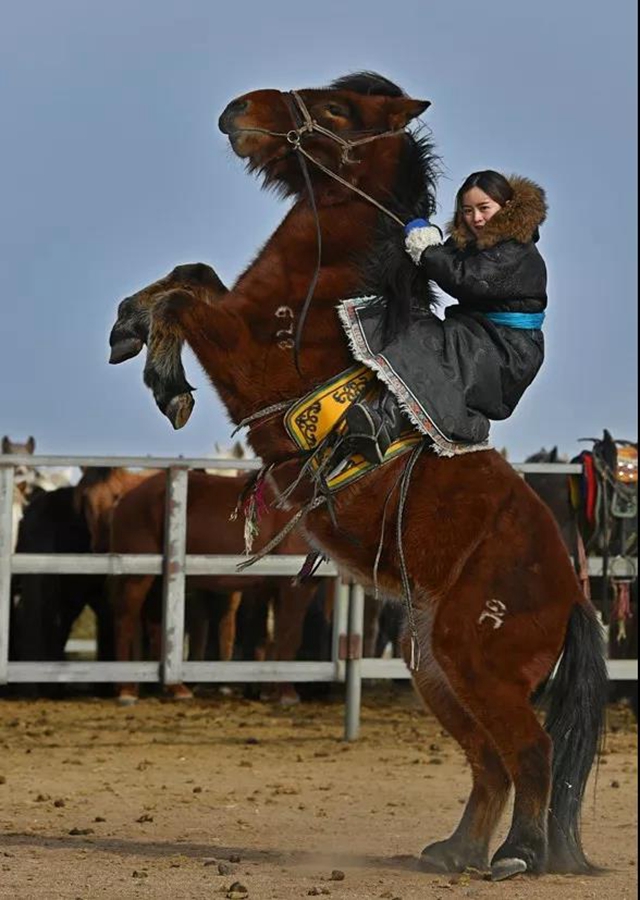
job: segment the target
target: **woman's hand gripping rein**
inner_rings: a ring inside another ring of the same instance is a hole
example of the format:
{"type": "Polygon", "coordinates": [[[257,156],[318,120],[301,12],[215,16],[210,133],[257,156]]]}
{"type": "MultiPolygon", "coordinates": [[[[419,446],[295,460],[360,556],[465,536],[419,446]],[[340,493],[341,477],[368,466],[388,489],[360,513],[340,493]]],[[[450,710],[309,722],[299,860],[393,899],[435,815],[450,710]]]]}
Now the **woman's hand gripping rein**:
{"type": "Polygon", "coordinates": [[[439,227],[431,224],[427,219],[416,218],[405,225],[405,249],[415,264],[419,266],[422,253],[427,247],[441,244],[443,235],[439,227]]]}

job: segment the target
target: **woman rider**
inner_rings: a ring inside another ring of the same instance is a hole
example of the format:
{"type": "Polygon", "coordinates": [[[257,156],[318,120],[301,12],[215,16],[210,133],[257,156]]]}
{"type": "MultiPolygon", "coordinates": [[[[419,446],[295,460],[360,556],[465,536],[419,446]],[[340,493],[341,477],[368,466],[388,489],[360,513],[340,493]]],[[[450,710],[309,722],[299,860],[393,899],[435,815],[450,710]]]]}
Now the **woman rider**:
{"type": "Polygon", "coordinates": [[[484,445],[489,433],[489,421],[508,418],[540,368],[545,353],[541,328],[547,301],[545,264],[536,246],[538,230],[546,215],[545,192],[530,180],[515,176],[508,179],[493,169],[472,173],[458,191],[449,240],[441,244],[441,230],[420,218],[405,226],[407,252],[428,278],[459,303],[446,308],[444,321],[427,310],[414,311],[410,325],[392,340],[385,341],[380,309],[359,300],[346,300],[339,311],[356,359],[375,370],[386,386],[374,401],[355,403],[346,414],[346,435],[351,446],[371,462],[380,462],[390,445],[407,426],[404,412],[416,428],[432,438],[436,451],[448,456],[484,445]]]}

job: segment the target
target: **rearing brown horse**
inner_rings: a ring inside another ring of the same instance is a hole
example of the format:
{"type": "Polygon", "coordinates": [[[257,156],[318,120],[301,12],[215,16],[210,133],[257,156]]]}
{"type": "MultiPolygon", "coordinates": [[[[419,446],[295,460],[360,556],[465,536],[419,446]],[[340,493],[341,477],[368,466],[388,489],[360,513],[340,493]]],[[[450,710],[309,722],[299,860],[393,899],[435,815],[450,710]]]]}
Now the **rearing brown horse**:
{"type": "MultiPolygon", "coordinates": [[[[426,448],[416,459],[404,511],[404,554],[422,656],[414,683],[427,704],[463,748],[473,771],[473,789],[460,823],[450,838],[424,848],[420,860],[427,871],[451,872],[488,866],[490,843],[513,783],[516,801],[510,831],[490,862],[493,879],[501,879],[519,872],[590,872],[581,844],[579,818],[586,783],[600,739],[607,685],[601,634],[593,609],[584,599],[556,525],[547,509],[502,457],[492,450],[442,458],[426,448]],[[530,696],[547,678],[563,654],[549,691],[550,706],[545,731],[534,712],[530,696]]],[[[407,124],[428,107],[378,75],[364,73],[335,81],[329,88],[289,95],[273,89],[247,93],[230,103],[219,120],[236,154],[269,183],[295,198],[293,206],[258,256],[229,291],[205,264],[186,265],[122,302],[111,337],[112,363],[127,359],[148,345],[144,379],[175,428],[185,424],[194,402],[181,363],[181,345],[187,340],[236,423],[264,408],[296,399],[354,363],[335,310],[340,299],[374,292],[391,304],[419,294],[413,264],[404,255],[402,230],[379,206],[401,220],[432,212],[434,159],[429,142],[405,131],[407,124]],[[299,323],[310,283],[318,275],[303,330],[299,323]],[[316,274],[317,229],[322,235],[322,257],[316,274]],[[291,350],[297,332],[300,339],[299,367],[291,350]],[[299,163],[305,153],[308,177],[299,163]]],[[[306,515],[308,538],[364,584],[371,584],[386,498],[407,462],[405,455],[335,494],[332,517],[325,506],[306,515]]],[[[291,460],[295,447],[276,414],[262,418],[249,439],[282,488],[300,471],[301,460],[291,460]]],[[[388,597],[402,597],[402,572],[394,540],[384,546],[379,563],[379,583],[388,597]]],[[[385,517],[389,536],[395,532],[398,504],[389,503],[385,517]]],[[[311,494],[304,482],[290,502],[298,510],[311,494]]]]}

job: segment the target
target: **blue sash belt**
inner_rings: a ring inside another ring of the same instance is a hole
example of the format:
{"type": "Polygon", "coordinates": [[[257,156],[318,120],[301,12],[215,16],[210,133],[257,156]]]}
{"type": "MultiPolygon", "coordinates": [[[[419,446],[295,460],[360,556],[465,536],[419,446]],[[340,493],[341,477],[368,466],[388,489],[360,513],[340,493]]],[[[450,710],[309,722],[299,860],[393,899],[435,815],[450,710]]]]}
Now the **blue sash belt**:
{"type": "Polygon", "coordinates": [[[535,313],[503,312],[489,312],[484,314],[486,318],[496,324],[518,329],[527,329],[532,330],[541,328],[545,317],[545,312],[535,313]]]}

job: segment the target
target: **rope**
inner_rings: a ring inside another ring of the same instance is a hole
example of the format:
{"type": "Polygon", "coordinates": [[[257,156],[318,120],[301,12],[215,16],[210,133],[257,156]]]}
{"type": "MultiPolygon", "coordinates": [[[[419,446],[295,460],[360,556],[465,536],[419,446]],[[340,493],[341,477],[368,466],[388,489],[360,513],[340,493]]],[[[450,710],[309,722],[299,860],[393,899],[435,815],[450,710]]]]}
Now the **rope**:
{"type": "Polygon", "coordinates": [[[396,532],[400,571],[403,588],[404,600],[407,613],[411,647],[410,652],[410,662],[409,667],[411,671],[417,671],[420,664],[420,649],[419,640],[412,601],[411,588],[404,552],[403,539],[403,524],[404,512],[412,473],[415,465],[424,447],[424,443],[419,443],[412,452],[403,472],[400,484],[400,492],[396,532]]]}
{"type": "Polygon", "coordinates": [[[340,176],[335,172],[329,169],[312,156],[300,145],[295,148],[297,152],[303,155],[312,162],[322,171],[344,186],[348,188],[376,207],[403,228],[405,223],[401,219],[371,196],[340,176]]]}
{"type": "Polygon", "coordinates": [[[316,231],[317,255],[316,265],[298,321],[294,341],[294,362],[297,372],[302,375],[299,360],[302,334],[307,315],[320,274],[322,253],[322,235],[317,207],[310,176],[306,164],[300,154],[298,157],[309,196],[311,206],[314,216],[316,231]]]}
{"type": "Polygon", "coordinates": [[[400,474],[388,492],[383,506],[380,536],[372,573],[374,588],[374,599],[378,601],[379,597],[378,571],[384,546],[384,540],[386,525],[386,518],[388,506],[392,496],[401,481],[402,473],[400,474]]]}
{"type": "Polygon", "coordinates": [[[294,403],[299,402],[295,399],[278,402],[245,418],[235,427],[231,433],[232,438],[238,431],[252,423],[258,420],[266,417],[270,415],[288,408],[294,403]]]}
{"type": "Polygon", "coordinates": [[[263,558],[282,542],[297,525],[303,517],[327,502],[326,496],[319,497],[315,496],[311,500],[294,515],[279,533],[274,536],[261,550],[248,559],[237,566],[237,571],[243,571],[263,558]]]}

